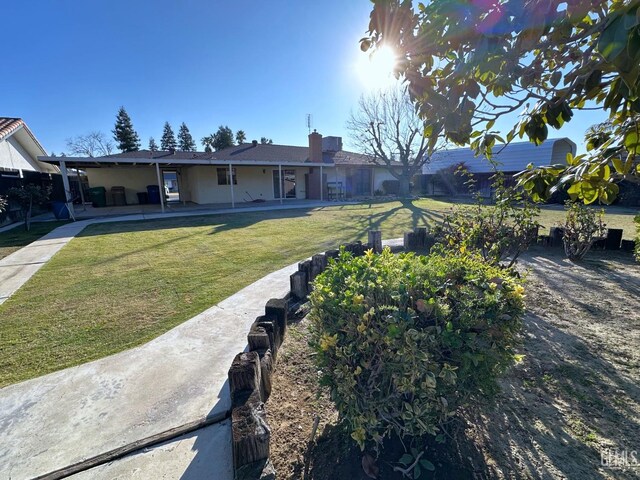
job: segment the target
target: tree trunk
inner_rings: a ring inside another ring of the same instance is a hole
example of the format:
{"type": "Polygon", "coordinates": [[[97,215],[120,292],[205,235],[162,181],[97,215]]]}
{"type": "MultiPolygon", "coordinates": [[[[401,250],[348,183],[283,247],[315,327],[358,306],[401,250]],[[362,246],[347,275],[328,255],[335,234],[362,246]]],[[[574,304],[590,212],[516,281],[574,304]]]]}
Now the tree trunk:
{"type": "Polygon", "coordinates": [[[410,193],[410,179],[409,175],[405,174],[404,174],[399,177],[399,196],[402,198],[408,197],[410,193]]]}

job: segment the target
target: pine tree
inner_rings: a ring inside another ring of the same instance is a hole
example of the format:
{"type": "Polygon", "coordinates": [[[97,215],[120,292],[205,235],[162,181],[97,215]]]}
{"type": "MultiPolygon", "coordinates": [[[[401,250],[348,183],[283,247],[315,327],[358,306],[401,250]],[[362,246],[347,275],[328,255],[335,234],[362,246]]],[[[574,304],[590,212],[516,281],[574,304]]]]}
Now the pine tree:
{"type": "Polygon", "coordinates": [[[148,150],[153,151],[158,151],[158,146],[153,137],[150,137],[149,140],[148,150]]]}
{"type": "Polygon", "coordinates": [[[183,122],[180,127],[178,135],[178,144],[181,151],[196,151],[196,145],[190,132],[188,128],[184,122],[183,122]]]}
{"type": "Polygon", "coordinates": [[[238,130],[236,133],[236,143],[239,145],[245,143],[246,139],[246,135],[244,131],[242,130],[238,130]]]}
{"type": "Polygon", "coordinates": [[[170,122],[165,122],[163,133],[161,140],[161,148],[163,151],[176,150],[177,148],[177,142],[173,131],[169,123],[170,122]]]}
{"type": "Polygon", "coordinates": [[[124,107],[120,107],[116,119],[115,127],[112,132],[120,150],[124,152],[138,151],[140,147],[140,140],[136,131],[134,130],[131,119],[126,111],[124,107]]]}

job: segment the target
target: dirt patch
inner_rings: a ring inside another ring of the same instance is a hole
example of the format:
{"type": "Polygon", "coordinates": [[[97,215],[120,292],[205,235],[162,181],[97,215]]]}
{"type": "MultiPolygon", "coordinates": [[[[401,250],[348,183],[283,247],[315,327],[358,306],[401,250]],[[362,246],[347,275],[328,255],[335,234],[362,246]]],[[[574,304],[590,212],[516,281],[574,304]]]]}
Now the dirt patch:
{"type": "MultiPolygon", "coordinates": [[[[640,468],[613,468],[601,465],[601,455],[610,460],[623,460],[616,452],[640,451],[640,269],[629,254],[591,251],[583,262],[575,264],[565,259],[561,250],[534,249],[523,258],[519,269],[528,272],[527,304],[528,310],[525,320],[523,352],[526,356],[503,381],[503,390],[494,406],[481,408],[475,414],[465,413],[447,448],[429,447],[428,454],[438,469],[427,478],[469,478],[630,479],[640,477],[640,468]]],[[[367,479],[361,468],[362,455],[348,436],[337,424],[337,414],[326,392],[319,390],[312,352],[307,345],[307,320],[292,324],[281,351],[274,379],[273,395],[267,406],[272,433],[272,456],[280,479],[302,479],[306,465],[309,479],[367,479]],[[320,420],[315,442],[308,448],[315,416],[320,420]]],[[[381,479],[398,478],[390,462],[400,456],[391,451],[387,458],[378,459],[381,479]]]]}

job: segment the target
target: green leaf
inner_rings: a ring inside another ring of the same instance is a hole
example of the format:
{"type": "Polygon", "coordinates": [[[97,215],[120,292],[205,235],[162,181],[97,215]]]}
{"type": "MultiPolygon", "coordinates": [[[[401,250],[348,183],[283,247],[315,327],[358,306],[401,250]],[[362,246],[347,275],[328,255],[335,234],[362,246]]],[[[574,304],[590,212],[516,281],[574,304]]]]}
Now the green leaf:
{"type": "Polygon", "coordinates": [[[637,131],[633,130],[628,132],[627,132],[624,138],[624,143],[625,147],[629,153],[629,155],[636,155],[640,154],[640,138],[637,131]]]}
{"type": "Polygon", "coordinates": [[[404,464],[402,465],[407,466],[412,463],[413,459],[413,456],[407,453],[406,453],[399,459],[399,463],[404,464]]]}
{"type": "Polygon", "coordinates": [[[567,192],[570,197],[572,200],[576,200],[579,196],[581,192],[581,185],[578,183],[574,183],[568,188],[567,192]]]}
{"type": "Polygon", "coordinates": [[[419,478],[422,472],[421,471],[419,464],[417,465],[415,465],[413,473],[413,479],[415,480],[419,478]]]}
{"type": "Polygon", "coordinates": [[[419,462],[422,467],[428,471],[434,471],[435,469],[435,467],[433,463],[426,459],[421,459],[420,462],[419,462]]]}
{"type": "Polygon", "coordinates": [[[615,157],[611,159],[613,165],[615,169],[618,173],[623,174],[625,173],[625,169],[623,161],[619,157],[615,157]]]}
{"type": "Polygon", "coordinates": [[[584,203],[588,204],[592,203],[598,199],[599,193],[599,189],[594,186],[591,182],[584,181],[580,183],[581,189],[580,189],[584,203]]]}
{"type": "Polygon", "coordinates": [[[574,161],[574,157],[572,153],[570,152],[568,152],[566,156],[566,160],[567,164],[571,166],[575,165],[574,161]]]}
{"type": "Polygon", "coordinates": [[[627,44],[627,31],[624,25],[623,17],[619,15],[607,25],[601,35],[598,42],[597,47],[598,52],[603,56],[605,60],[611,62],[624,51],[627,44]]]}

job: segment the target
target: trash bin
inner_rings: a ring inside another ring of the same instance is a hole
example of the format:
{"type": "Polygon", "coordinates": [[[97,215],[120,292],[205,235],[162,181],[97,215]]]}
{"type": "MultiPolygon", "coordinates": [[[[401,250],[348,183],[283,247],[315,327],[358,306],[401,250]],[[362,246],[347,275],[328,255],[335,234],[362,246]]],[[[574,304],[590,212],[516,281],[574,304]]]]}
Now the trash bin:
{"type": "Polygon", "coordinates": [[[93,187],[89,189],[89,196],[92,203],[93,207],[106,207],[106,187],[93,187]]]}
{"type": "Polygon", "coordinates": [[[118,206],[123,206],[127,204],[126,201],[125,187],[121,186],[113,186],[111,189],[111,193],[112,197],[113,205],[118,206]]]}
{"type": "Polygon", "coordinates": [[[148,185],[147,187],[148,199],[149,203],[152,204],[160,204],[160,190],[159,186],[155,185],[148,185]]]}
{"type": "Polygon", "coordinates": [[[148,204],[149,202],[148,192],[137,192],[138,202],[138,203],[142,205],[144,204],[148,204]]]}
{"type": "Polygon", "coordinates": [[[56,219],[61,220],[65,220],[70,218],[70,213],[67,206],[65,202],[59,201],[53,201],[51,202],[53,213],[56,219]]]}

